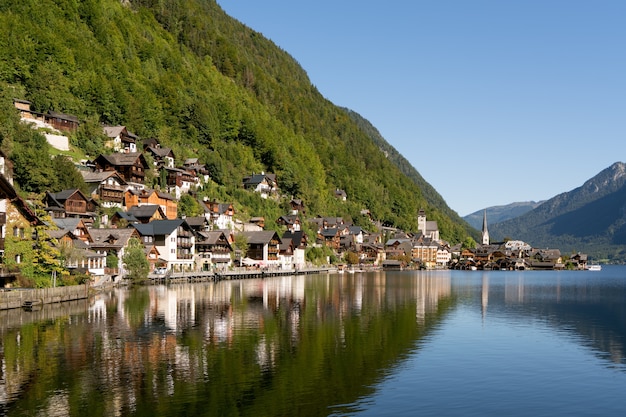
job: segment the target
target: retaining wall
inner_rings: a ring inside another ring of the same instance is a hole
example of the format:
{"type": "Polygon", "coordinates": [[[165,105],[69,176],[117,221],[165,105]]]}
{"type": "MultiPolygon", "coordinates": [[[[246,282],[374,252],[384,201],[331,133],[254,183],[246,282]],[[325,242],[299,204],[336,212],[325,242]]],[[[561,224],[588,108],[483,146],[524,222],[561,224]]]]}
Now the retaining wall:
{"type": "Polygon", "coordinates": [[[24,289],[0,290],[0,310],[2,310],[22,307],[25,302],[29,301],[38,304],[48,304],[88,298],[89,284],[71,286],[39,289],[24,289]]]}

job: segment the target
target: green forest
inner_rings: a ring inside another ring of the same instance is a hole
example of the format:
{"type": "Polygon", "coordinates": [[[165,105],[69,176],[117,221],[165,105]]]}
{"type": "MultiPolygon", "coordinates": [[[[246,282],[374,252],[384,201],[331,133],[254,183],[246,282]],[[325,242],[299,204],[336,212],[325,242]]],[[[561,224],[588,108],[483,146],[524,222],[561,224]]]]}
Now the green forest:
{"type": "Polygon", "coordinates": [[[104,151],[102,125],[123,125],[141,138],[157,138],[162,145],[173,148],[178,161],[194,156],[209,169],[212,183],[204,192],[211,198],[234,202],[242,216],[279,216],[284,214],[285,202],[263,201],[240,188],[243,176],[262,171],[275,173],[282,193],[287,198],[300,198],[305,202],[308,216],[340,216],[367,227],[361,211],[368,208],[374,220],[409,231],[417,230],[417,210],[424,208],[429,219],[437,220],[442,238],[456,244],[476,232],[443,202],[441,196],[361,117],[326,100],[311,83],[304,69],[285,51],[228,15],[212,0],[38,0],[0,3],[0,146],[14,163],[16,186],[21,193],[37,194],[80,186],[80,176],[72,174],[71,161],[54,153],[38,133],[20,124],[11,99],[29,100],[33,110],[41,112],[55,111],[76,116],[82,124],[70,138],[76,158],[93,158],[104,151]],[[346,191],[348,198],[345,202],[333,198],[333,191],[338,188],[346,191]]]}

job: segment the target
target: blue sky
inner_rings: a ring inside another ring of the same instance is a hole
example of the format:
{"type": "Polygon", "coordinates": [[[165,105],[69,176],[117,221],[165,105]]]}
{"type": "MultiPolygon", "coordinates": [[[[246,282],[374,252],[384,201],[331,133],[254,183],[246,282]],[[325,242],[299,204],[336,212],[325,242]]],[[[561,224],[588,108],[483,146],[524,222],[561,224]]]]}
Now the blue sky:
{"type": "Polygon", "coordinates": [[[270,0],[217,0],[221,7],[231,16],[264,35],[295,58],[321,93],[334,104],[352,109],[370,121],[390,144],[400,151],[461,217],[483,208],[520,201],[543,200],[578,187],[615,162],[626,160],[626,1],[488,0],[391,0],[387,1],[321,0],[310,2],[270,0]]]}

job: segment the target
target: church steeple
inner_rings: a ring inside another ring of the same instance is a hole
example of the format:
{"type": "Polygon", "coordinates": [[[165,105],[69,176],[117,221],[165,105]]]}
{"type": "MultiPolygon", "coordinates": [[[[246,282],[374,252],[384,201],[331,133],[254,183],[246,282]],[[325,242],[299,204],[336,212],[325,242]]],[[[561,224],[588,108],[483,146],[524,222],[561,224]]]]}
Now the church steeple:
{"type": "Polygon", "coordinates": [[[483,222],[482,231],[482,244],[485,245],[489,245],[489,235],[487,227],[487,225],[486,210],[484,210],[483,222]]]}

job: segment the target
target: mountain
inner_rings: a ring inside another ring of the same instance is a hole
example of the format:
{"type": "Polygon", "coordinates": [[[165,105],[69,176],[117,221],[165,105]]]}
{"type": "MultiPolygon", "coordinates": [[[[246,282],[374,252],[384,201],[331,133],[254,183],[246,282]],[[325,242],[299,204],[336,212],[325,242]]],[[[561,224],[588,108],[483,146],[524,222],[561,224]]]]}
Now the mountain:
{"type": "Polygon", "coordinates": [[[546,201],[534,209],[518,217],[499,223],[489,225],[489,232],[493,241],[510,238],[523,240],[535,247],[543,247],[558,248],[564,253],[580,252],[587,253],[595,258],[618,262],[626,261],[626,163],[616,162],[574,190],[560,194],[546,201]]]}
{"type": "Polygon", "coordinates": [[[75,116],[82,122],[77,132],[70,137],[74,158],[93,158],[104,151],[102,125],[122,125],[141,138],[157,138],[163,146],[171,147],[178,161],[194,156],[209,169],[213,183],[201,193],[223,201],[233,201],[240,215],[277,218],[284,213],[287,204],[264,200],[241,189],[242,177],[263,171],[274,173],[285,196],[303,199],[309,215],[341,216],[368,227],[368,219],[360,214],[364,208],[379,222],[414,232],[417,228],[417,212],[423,207],[429,219],[438,220],[442,238],[458,243],[471,231],[466,223],[452,212],[436,192],[413,170],[408,174],[405,160],[391,157],[353,118],[351,113],[325,99],[311,83],[304,69],[286,52],[254,30],[227,15],[214,0],[27,0],[0,3],[0,28],[5,35],[0,40],[0,137],[2,150],[15,162],[15,180],[20,192],[39,194],[60,186],[49,166],[50,148],[20,127],[12,106],[12,98],[30,101],[32,110],[43,113],[54,111],[75,116]],[[348,197],[346,202],[333,198],[335,189],[344,189],[348,197]]]}
{"type": "Polygon", "coordinates": [[[538,202],[532,201],[527,202],[517,202],[506,205],[488,207],[465,216],[463,218],[469,225],[478,230],[482,230],[483,218],[484,212],[486,211],[488,224],[493,224],[502,222],[522,215],[534,209],[544,202],[542,201],[538,202]]]}

